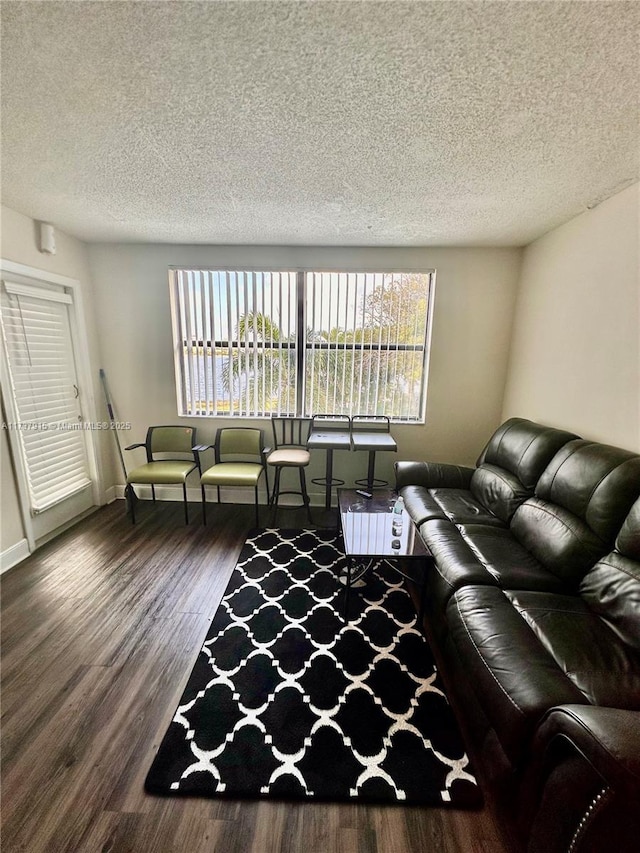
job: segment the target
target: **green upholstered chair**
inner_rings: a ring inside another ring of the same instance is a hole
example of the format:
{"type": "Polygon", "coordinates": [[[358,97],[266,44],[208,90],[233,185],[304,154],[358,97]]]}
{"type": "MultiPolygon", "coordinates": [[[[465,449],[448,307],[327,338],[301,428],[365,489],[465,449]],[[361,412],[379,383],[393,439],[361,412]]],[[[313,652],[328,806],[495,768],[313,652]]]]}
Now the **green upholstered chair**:
{"type": "Polygon", "coordinates": [[[218,429],[213,447],[215,454],[215,464],[201,474],[201,484],[203,515],[203,523],[206,524],[206,486],[216,486],[218,503],[220,503],[220,487],[253,487],[255,497],[256,526],[259,526],[258,487],[260,478],[264,473],[267,493],[267,501],[269,501],[269,487],[265,462],[268,449],[264,447],[262,430],[254,428],[233,427],[218,429]]]}
{"type": "MultiPolygon", "coordinates": [[[[186,485],[187,476],[197,468],[200,472],[200,464],[198,452],[195,448],[196,436],[196,428],[190,427],[167,425],[169,426],[149,426],[145,442],[133,444],[124,449],[129,450],[144,447],[146,451],[147,462],[131,471],[127,478],[127,486],[132,487],[137,484],[151,485],[153,501],[156,500],[155,485],[182,485],[185,517],[185,523],[189,524],[186,485]],[[182,458],[165,458],[169,454],[180,454],[182,458]],[[160,458],[155,458],[157,454],[160,458]]],[[[135,499],[129,500],[132,522],[135,523],[135,499]]]]}

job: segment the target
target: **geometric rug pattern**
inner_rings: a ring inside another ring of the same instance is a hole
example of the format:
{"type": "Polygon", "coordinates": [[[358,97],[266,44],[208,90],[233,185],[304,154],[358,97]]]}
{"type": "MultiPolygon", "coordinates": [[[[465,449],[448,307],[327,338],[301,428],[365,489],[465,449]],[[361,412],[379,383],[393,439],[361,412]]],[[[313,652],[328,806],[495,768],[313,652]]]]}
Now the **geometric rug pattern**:
{"type": "Polygon", "coordinates": [[[452,712],[445,695],[426,640],[416,626],[415,610],[402,580],[381,562],[361,589],[351,588],[348,622],[343,619],[344,587],[337,579],[347,564],[332,530],[253,530],[245,545],[171,723],[148,774],[144,787],[151,793],[169,795],[263,797],[478,807],[483,802],[452,712]]]}

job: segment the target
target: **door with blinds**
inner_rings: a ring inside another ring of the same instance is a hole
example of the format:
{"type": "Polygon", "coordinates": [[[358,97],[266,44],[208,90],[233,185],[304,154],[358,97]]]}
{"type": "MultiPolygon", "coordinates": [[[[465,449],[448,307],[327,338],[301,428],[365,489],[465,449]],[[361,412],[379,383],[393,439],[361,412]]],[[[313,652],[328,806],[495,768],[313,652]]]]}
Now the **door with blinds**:
{"type": "Polygon", "coordinates": [[[3,279],[0,297],[0,313],[5,362],[3,373],[3,394],[5,419],[14,458],[25,515],[29,514],[32,537],[37,542],[93,505],[92,483],[88,458],[87,427],[83,414],[81,390],[77,374],[72,329],[73,296],[66,288],[50,285],[36,286],[3,279]]]}

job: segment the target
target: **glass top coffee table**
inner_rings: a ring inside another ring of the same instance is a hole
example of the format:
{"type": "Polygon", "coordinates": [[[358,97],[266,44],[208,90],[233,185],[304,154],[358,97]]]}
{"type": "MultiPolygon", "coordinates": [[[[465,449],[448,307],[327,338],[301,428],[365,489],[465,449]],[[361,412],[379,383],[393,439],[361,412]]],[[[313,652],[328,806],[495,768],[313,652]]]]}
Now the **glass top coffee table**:
{"type": "Polygon", "coordinates": [[[392,512],[397,496],[392,490],[374,490],[371,498],[365,498],[354,489],[338,489],[339,524],[347,560],[347,569],[344,612],[347,617],[349,592],[354,582],[354,568],[356,563],[364,564],[363,571],[358,573],[359,578],[372,569],[379,561],[384,560],[396,573],[420,587],[420,602],[418,612],[418,622],[421,626],[424,607],[424,593],[428,568],[433,559],[406,510],[403,514],[402,532],[398,537],[392,534],[392,512]]]}

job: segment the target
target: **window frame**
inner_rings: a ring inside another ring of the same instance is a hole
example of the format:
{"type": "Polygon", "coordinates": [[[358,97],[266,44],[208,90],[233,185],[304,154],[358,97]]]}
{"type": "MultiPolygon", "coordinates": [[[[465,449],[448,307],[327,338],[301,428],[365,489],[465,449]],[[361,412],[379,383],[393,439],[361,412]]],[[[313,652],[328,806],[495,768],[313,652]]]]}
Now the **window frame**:
{"type": "MultiPolygon", "coordinates": [[[[182,271],[219,273],[226,272],[260,274],[291,273],[296,275],[296,342],[278,343],[278,349],[294,349],[296,357],[296,412],[291,417],[311,417],[305,410],[305,374],[306,356],[310,348],[304,334],[300,334],[300,330],[306,330],[307,324],[306,276],[311,274],[420,275],[429,277],[426,324],[424,345],[393,343],[381,347],[385,351],[419,351],[423,348],[419,413],[416,418],[400,418],[389,416],[392,424],[418,425],[426,423],[430,361],[432,340],[437,272],[435,268],[421,268],[398,266],[384,268],[359,266],[348,269],[344,267],[316,266],[272,265],[268,267],[252,265],[189,265],[181,264],[168,267],[177,412],[179,417],[261,420],[269,420],[273,413],[191,413],[183,411],[185,397],[181,394],[185,385],[184,370],[181,353],[177,349],[180,340],[185,347],[188,343],[178,336],[179,330],[177,288],[177,274],[182,271]]],[[[328,342],[316,349],[363,351],[379,350],[378,344],[359,342],[339,345],[328,342]]],[[[195,344],[209,347],[229,345],[229,341],[215,340],[196,340],[195,344]]],[[[273,349],[271,342],[261,341],[256,343],[259,350],[273,349]]],[[[365,411],[353,414],[367,414],[365,411]]]]}

